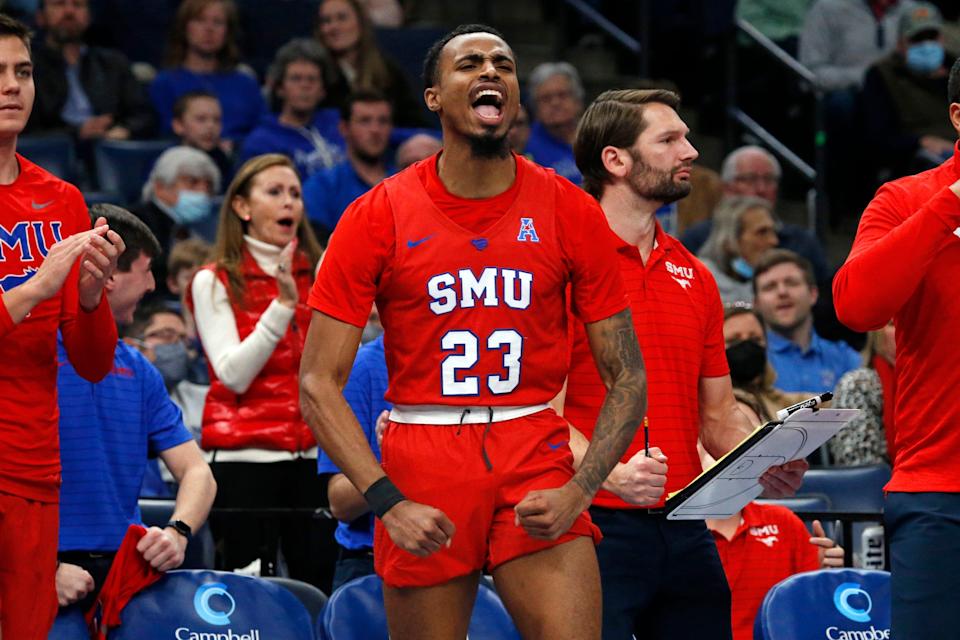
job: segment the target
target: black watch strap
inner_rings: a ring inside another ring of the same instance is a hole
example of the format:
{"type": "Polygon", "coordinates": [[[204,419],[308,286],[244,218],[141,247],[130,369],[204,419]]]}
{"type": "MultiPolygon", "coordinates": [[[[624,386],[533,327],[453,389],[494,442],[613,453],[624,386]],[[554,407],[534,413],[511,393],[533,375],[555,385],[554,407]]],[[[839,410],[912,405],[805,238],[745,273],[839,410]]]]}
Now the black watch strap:
{"type": "Polygon", "coordinates": [[[188,539],[191,539],[193,534],[192,529],[188,524],[181,520],[170,520],[165,526],[165,528],[173,528],[176,532],[188,539]]]}

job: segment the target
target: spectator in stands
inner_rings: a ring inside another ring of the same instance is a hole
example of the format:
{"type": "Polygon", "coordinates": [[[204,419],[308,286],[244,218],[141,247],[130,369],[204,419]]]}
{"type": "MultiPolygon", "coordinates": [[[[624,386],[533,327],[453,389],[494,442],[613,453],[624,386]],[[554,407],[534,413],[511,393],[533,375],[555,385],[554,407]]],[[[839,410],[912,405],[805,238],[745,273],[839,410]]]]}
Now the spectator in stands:
{"type": "Polygon", "coordinates": [[[584,110],[584,90],[577,70],[568,62],[546,62],[535,67],[528,80],[530,105],[534,120],[524,152],[537,163],[554,169],[558,174],[580,185],[582,177],[574,159],[573,146],[579,120],[584,110]]]}
{"type": "Polygon", "coordinates": [[[862,367],[844,374],[835,388],[833,406],[837,408],[859,408],[862,412],[829,441],[829,450],[834,464],[848,466],[872,464],[892,461],[895,452],[894,443],[894,405],[896,393],[895,358],[895,330],[892,320],[881,330],[869,332],[864,353],[864,362],[862,367]]]}
{"type": "Polygon", "coordinates": [[[331,106],[341,106],[351,93],[362,90],[374,90],[383,94],[390,102],[393,108],[395,125],[407,127],[427,126],[422,101],[415,96],[402,69],[378,48],[372,24],[360,0],[322,0],[318,9],[318,21],[315,36],[333,56],[339,72],[337,81],[328,85],[328,101],[331,106]]]}
{"type": "Polygon", "coordinates": [[[767,327],[767,356],[777,374],[777,381],[780,388],[786,391],[823,393],[832,390],[843,374],[860,366],[861,359],[858,353],[844,342],[833,342],[821,338],[814,329],[812,309],[819,295],[810,261],[788,250],[774,249],[764,255],[754,269],[755,304],[767,327]]]}
{"type": "MultiPolygon", "coordinates": [[[[706,525],[713,535],[731,592],[731,623],[733,640],[753,640],[754,621],[763,599],[771,587],[790,576],[800,572],[843,567],[844,550],[826,535],[819,520],[813,520],[813,537],[808,531],[802,520],[785,506],[753,502],[726,519],[706,519],[706,525]]],[[[738,406],[756,425],[770,420],[756,400],[747,394],[737,393],[738,406]]],[[[703,468],[708,469],[716,461],[698,444],[703,468]]]]}
{"type": "Polygon", "coordinates": [[[763,320],[750,304],[740,302],[724,306],[723,332],[726,356],[734,389],[748,393],[755,397],[763,404],[763,415],[775,415],[778,410],[806,399],[810,396],[802,393],[787,393],[775,387],[776,374],[766,358],[767,342],[763,320]]]}
{"type": "Polygon", "coordinates": [[[206,362],[201,353],[195,336],[191,336],[184,316],[167,306],[154,304],[138,307],[132,323],[125,327],[124,340],[136,349],[160,371],[171,400],[180,408],[184,424],[198,443],[200,439],[202,415],[209,384],[206,362]]]}
{"type": "MultiPolygon", "coordinates": [[[[140,524],[137,503],[148,456],[160,456],[180,485],[171,522],[164,528],[150,527],[136,548],[149,564],[162,572],[181,566],[189,538],[205,522],[216,492],[216,483],[193,438],[182,424],[181,414],[167,394],[160,374],[142,355],[122,341],[117,342],[112,373],[96,384],[83,380],[66,360],[62,342],[58,345],[61,364],[58,375],[62,477],[60,504],[59,564],[55,578],[60,606],[80,602],[81,609],[89,608],[109,572],[113,558],[131,524],[140,524]]],[[[146,225],[124,209],[110,205],[94,205],[90,215],[106,217],[111,228],[120,234],[127,247],[106,287],[106,298],[118,323],[129,325],[140,298],[154,287],[150,262],[160,254],[160,246],[146,225]]]]}
{"type": "Polygon", "coordinates": [[[268,83],[272,88],[272,107],[277,113],[265,114],[260,123],[245,139],[238,157],[238,164],[263,153],[283,153],[293,160],[303,180],[318,171],[330,168],[343,160],[343,141],[338,130],[340,116],[336,108],[318,108],[326,95],[325,83],[332,73],[332,65],[325,50],[312,39],[293,39],[278,50],[270,69],[268,83]]]}
{"type": "Polygon", "coordinates": [[[166,287],[170,295],[166,303],[180,303],[196,271],[203,265],[207,263],[212,247],[207,242],[200,238],[193,237],[175,242],[168,252],[166,266],[166,287]]]}
{"type": "MultiPolygon", "coordinates": [[[[148,225],[160,243],[164,254],[169,251],[175,241],[188,238],[216,222],[212,217],[213,194],[219,192],[221,181],[220,173],[213,161],[204,153],[192,147],[178,146],[166,150],[159,156],[143,188],[141,204],[132,211],[148,225]]],[[[165,294],[166,280],[165,265],[160,263],[155,269],[161,289],[165,294]]]]}
{"type": "Polygon", "coordinates": [[[895,48],[900,16],[913,5],[912,0],[817,0],[808,13],[799,39],[799,61],[815,74],[818,84],[826,92],[824,102],[827,149],[827,168],[826,181],[830,191],[832,220],[835,224],[848,212],[858,210],[862,203],[856,200],[865,179],[849,170],[867,160],[860,137],[860,124],[857,115],[857,99],[867,68],[895,48]]]}
{"type": "Polygon", "coordinates": [[[922,1],[902,15],[899,25],[899,36],[895,50],[872,65],[867,72],[862,95],[863,104],[862,119],[866,143],[872,151],[873,166],[890,170],[895,177],[937,166],[952,154],[957,138],[956,132],[943,117],[943,97],[947,91],[949,68],[955,58],[953,54],[945,54],[943,39],[943,20],[937,6],[922,1]]]}
{"type": "Polygon", "coordinates": [[[362,5],[369,16],[372,24],[378,28],[398,28],[402,26],[404,21],[404,12],[398,0],[361,0],[362,5]]]}
{"type": "Polygon", "coordinates": [[[526,156],[526,149],[531,131],[531,126],[529,114],[524,106],[520,105],[515,119],[508,134],[508,139],[512,151],[518,154],[526,156]]]}
{"type": "MultiPolygon", "coordinates": [[[[374,573],[373,556],[373,539],[374,517],[366,500],[362,495],[323,451],[318,453],[318,470],[320,474],[331,474],[327,487],[331,513],[339,521],[335,535],[340,547],[332,588],[336,588],[349,580],[374,573]]],[[[360,347],[343,393],[346,400],[363,430],[371,449],[379,461],[381,455],[376,431],[378,416],[392,407],[384,398],[387,388],[387,372],[382,335],[360,347]]]]}
{"type": "Polygon", "coordinates": [[[91,22],[88,0],[43,0],[37,13],[37,25],[43,29],[44,38],[33,50],[34,74],[37,92],[36,99],[27,130],[28,134],[67,131],[80,140],[143,138],[151,134],[155,126],[155,119],[143,89],[131,72],[129,60],[119,51],[87,45],[84,39],[91,22]]]}
{"type": "Polygon", "coordinates": [[[399,145],[396,154],[396,170],[400,171],[416,162],[427,158],[441,151],[442,147],[442,142],[432,134],[415,134],[399,145]]]}
{"type": "MultiPolygon", "coordinates": [[[[253,158],[240,167],[227,192],[221,212],[212,262],[195,274],[188,298],[210,367],[211,388],[207,396],[202,429],[202,445],[213,457],[212,468],[220,488],[215,506],[227,508],[316,508],[326,505],[325,487],[317,476],[316,443],[299,410],[298,369],[310,318],[307,297],[321,249],[305,219],[300,180],[291,159],[278,153],[253,158]]],[[[260,557],[263,546],[276,548],[277,535],[292,578],[318,584],[322,565],[321,551],[326,545],[315,521],[282,520],[268,539],[261,539],[262,529],[257,522],[222,519],[212,521],[226,570],[244,567],[260,557]]]]}
{"type": "Polygon", "coordinates": [[[764,35],[793,56],[797,55],[798,42],[800,33],[806,16],[814,0],[739,0],[736,4],[736,18],[746,20],[764,35]]]}
{"type": "Polygon", "coordinates": [[[206,153],[213,160],[220,172],[223,183],[228,183],[233,176],[233,161],[230,144],[222,139],[222,108],[216,95],[209,91],[200,90],[189,92],[179,97],[174,104],[172,126],[173,132],[179,139],[180,144],[198,149],[206,153]]]}
{"type": "Polygon", "coordinates": [[[218,97],[223,111],[223,138],[234,143],[239,142],[259,121],[265,107],[257,81],[250,70],[239,66],[240,52],[237,44],[239,20],[234,0],[184,0],[180,5],[171,29],[166,58],[167,68],[159,72],[150,87],[150,99],[159,117],[161,132],[167,134],[172,132],[173,105],[180,96],[192,91],[203,90],[210,91],[218,97]]]}
{"type": "MultiPolygon", "coordinates": [[[[771,203],[777,226],[777,233],[780,247],[791,250],[810,260],[813,265],[817,282],[821,286],[828,286],[831,275],[823,249],[816,237],[806,229],[794,224],[783,224],[776,215],[781,175],[781,167],[775,156],[761,147],[749,145],[738,148],[726,156],[722,163],[721,172],[724,194],[761,197],[771,203]]],[[[712,230],[712,218],[688,228],[681,240],[690,251],[699,252],[712,230]]]]}
{"type": "Polygon", "coordinates": [[[357,198],[394,171],[386,156],[392,125],[390,104],[382,94],[371,91],[361,91],[351,95],[344,104],[341,113],[340,132],[347,145],[346,159],[334,167],[319,172],[307,179],[304,185],[304,201],[310,221],[322,238],[327,238],[334,229],[344,210],[357,198]]]}
{"type": "Polygon", "coordinates": [[[753,300],[752,282],[754,267],[765,252],[778,244],[776,225],[770,202],[761,198],[750,196],[731,196],[722,200],[714,214],[714,222],[711,233],[698,255],[714,276],[723,303],[748,302],[753,300]]]}

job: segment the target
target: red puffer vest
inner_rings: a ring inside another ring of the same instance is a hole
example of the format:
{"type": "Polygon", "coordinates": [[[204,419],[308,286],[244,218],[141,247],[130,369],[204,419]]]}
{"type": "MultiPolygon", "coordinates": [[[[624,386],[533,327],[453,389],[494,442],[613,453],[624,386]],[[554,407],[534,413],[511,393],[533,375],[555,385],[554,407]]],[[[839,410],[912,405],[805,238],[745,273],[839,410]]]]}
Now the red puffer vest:
{"type": "MultiPolygon", "coordinates": [[[[306,257],[298,252],[293,266],[299,292],[299,299],[293,319],[272,354],[245,393],[239,395],[231,391],[217,378],[212,366],[208,365],[211,382],[204,409],[202,423],[202,445],[204,450],[254,448],[295,452],[310,449],[317,444],[299,409],[299,366],[311,314],[306,302],[313,277],[313,271],[306,257]]],[[[260,317],[278,293],[276,279],[262,271],[250,253],[244,248],[242,271],[246,286],[245,303],[242,307],[231,297],[231,305],[241,342],[253,332],[260,317]]],[[[229,292],[227,274],[212,264],[202,268],[213,271],[229,292]]]]}

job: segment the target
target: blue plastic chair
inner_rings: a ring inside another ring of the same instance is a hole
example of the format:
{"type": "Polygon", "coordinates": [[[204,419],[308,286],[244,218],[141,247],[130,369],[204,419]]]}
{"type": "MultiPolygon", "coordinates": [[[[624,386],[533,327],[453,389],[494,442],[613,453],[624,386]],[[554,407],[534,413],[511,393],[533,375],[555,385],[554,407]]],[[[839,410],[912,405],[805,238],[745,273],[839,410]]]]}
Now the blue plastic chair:
{"type": "Polygon", "coordinates": [[[95,149],[96,171],[100,190],[117,196],[118,204],[136,203],[140,200],[142,188],[156,160],[163,151],[173,145],[172,141],[164,140],[141,141],[137,140],[104,140],[97,143],[95,149]]]}
{"type": "Polygon", "coordinates": [[[770,499],[759,499],[755,501],[761,504],[772,504],[786,507],[794,512],[823,512],[831,510],[831,504],[830,500],[826,495],[820,494],[806,494],[788,498],[770,499]]]}
{"type": "MultiPolygon", "coordinates": [[[[317,640],[388,640],[388,633],[383,601],[382,581],[377,575],[371,575],[355,579],[343,585],[332,594],[322,615],[317,622],[317,640]]],[[[481,582],[467,634],[471,640],[520,640],[520,636],[503,604],[493,589],[481,582]]]]}
{"type": "Polygon", "coordinates": [[[820,640],[824,638],[857,637],[889,638],[891,597],[889,572],[848,569],[838,570],[825,570],[796,574],[774,585],[763,600],[754,624],[754,640],[820,640]]]}
{"type": "Polygon", "coordinates": [[[870,513],[880,513],[883,509],[883,486],[889,481],[891,474],[889,466],[885,464],[854,467],[834,467],[811,469],[805,474],[803,483],[797,495],[820,494],[829,497],[831,510],[843,512],[870,513]]]}
{"type": "Polygon", "coordinates": [[[17,143],[17,152],[32,162],[40,166],[61,179],[69,181],[73,178],[76,160],[76,153],[74,143],[70,136],[64,135],[34,136],[19,136],[17,143]]]}
{"type": "Polygon", "coordinates": [[[289,591],[296,597],[309,613],[312,619],[317,619],[319,615],[325,607],[328,601],[328,597],[322,590],[311,584],[291,578],[276,576],[268,576],[261,579],[269,581],[282,587],[289,591]]]}
{"type": "Polygon", "coordinates": [[[78,606],[65,607],[59,611],[52,628],[48,635],[48,640],[90,640],[90,634],[87,628],[83,615],[78,606]]]}
{"type": "Polygon", "coordinates": [[[278,585],[259,578],[215,571],[172,571],[133,598],[121,613],[122,624],[109,634],[110,640],[168,640],[172,638],[209,637],[287,638],[301,640],[313,640],[313,623],[307,610],[289,591],[278,585]]]}

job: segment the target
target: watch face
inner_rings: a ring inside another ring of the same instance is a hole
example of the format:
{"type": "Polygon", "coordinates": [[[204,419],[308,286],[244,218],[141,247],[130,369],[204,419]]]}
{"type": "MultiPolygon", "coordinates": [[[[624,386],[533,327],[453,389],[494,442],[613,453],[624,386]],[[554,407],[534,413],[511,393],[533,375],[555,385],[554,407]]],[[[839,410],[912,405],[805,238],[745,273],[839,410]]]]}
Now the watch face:
{"type": "Polygon", "coordinates": [[[173,528],[180,534],[189,539],[192,535],[192,531],[191,527],[184,522],[180,520],[170,521],[166,526],[173,528]]]}

